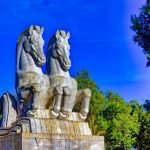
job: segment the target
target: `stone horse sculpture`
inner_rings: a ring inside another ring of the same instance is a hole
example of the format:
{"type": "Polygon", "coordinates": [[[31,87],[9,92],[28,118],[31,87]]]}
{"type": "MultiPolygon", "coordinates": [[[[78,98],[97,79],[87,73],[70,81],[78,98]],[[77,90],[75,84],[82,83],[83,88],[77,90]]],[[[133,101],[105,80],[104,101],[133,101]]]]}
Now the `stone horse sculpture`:
{"type": "Polygon", "coordinates": [[[17,99],[16,101],[15,97],[8,93],[4,93],[0,101],[0,114],[2,114],[2,118],[0,121],[0,127],[3,128],[10,127],[12,123],[16,121],[17,117],[26,115],[33,116],[36,114],[36,110],[39,109],[45,109],[47,105],[49,102],[49,97],[48,90],[50,87],[49,80],[47,76],[42,73],[41,67],[46,61],[43,51],[44,40],[43,40],[42,36],[44,29],[45,28],[41,28],[38,26],[31,26],[21,34],[17,43],[16,52],[16,81],[15,85],[17,94],[17,99]]]}
{"type": "Polygon", "coordinates": [[[52,114],[53,118],[57,118],[59,115],[64,118],[66,116],[65,112],[72,112],[74,106],[78,101],[82,101],[80,116],[82,120],[86,119],[87,115],[89,111],[89,106],[91,94],[91,92],[89,89],[85,89],[78,91],[77,90],[77,85],[76,80],[70,77],[68,70],[69,70],[71,66],[71,62],[69,57],[70,55],[70,46],[68,42],[69,36],[70,38],[70,32],[66,33],[65,31],[59,30],[58,30],[55,35],[51,38],[48,45],[46,67],[50,82],[50,85],[53,90],[54,100],[53,106],[51,112],[51,116],[52,114]]]}
{"type": "Polygon", "coordinates": [[[17,101],[15,97],[8,93],[6,93],[1,97],[0,106],[0,114],[3,114],[2,118],[0,121],[0,127],[3,128],[9,127],[16,122],[17,118],[21,118],[23,116],[36,116],[37,110],[41,110],[42,113],[44,109],[50,109],[50,113],[52,118],[56,118],[58,117],[65,118],[67,113],[68,112],[72,112],[73,108],[78,101],[81,101],[81,111],[79,114],[80,119],[86,119],[89,108],[91,93],[90,89],[85,89],[78,91],[77,86],[76,80],[70,77],[69,70],[71,66],[70,55],[70,47],[68,41],[70,34],[65,32],[66,31],[58,30],[53,36],[50,40],[48,46],[47,55],[46,60],[43,51],[44,40],[43,40],[42,36],[44,29],[33,25],[23,32],[19,38],[16,49],[16,79],[15,84],[17,96],[17,101]],[[47,75],[43,74],[41,67],[46,61],[47,75]]]}
{"type": "Polygon", "coordinates": [[[21,115],[27,112],[27,115],[35,115],[36,110],[40,108],[44,108],[45,109],[46,104],[48,101],[48,97],[47,90],[49,87],[49,81],[47,76],[42,73],[42,71],[41,67],[46,61],[43,51],[44,40],[43,40],[42,36],[44,29],[45,28],[41,28],[38,26],[30,26],[30,28],[24,31],[21,35],[19,39],[17,44],[16,63],[16,90],[19,101],[18,107],[19,109],[18,110],[20,114],[21,115]]]}
{"type": "Polygon", "coordinates": [[[4,93],[2,97],[0,99],[0,113],[2,116],[2,118],[0,120],[0,127],[2,128],[6,128],[12,126],[10,125],[16,121],[17,113],[17,102],[15,98],[15,97],[8,93],[4,93]]]}

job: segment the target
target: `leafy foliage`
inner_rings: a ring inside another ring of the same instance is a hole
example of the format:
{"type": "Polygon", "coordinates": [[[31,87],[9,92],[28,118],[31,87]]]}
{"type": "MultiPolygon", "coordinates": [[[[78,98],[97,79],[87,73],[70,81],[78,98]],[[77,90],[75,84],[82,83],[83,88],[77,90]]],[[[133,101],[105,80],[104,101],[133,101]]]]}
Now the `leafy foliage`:
{"type": "MultiPolygon", "coordinates": [[[[135,32],[134,41],[139,44],[138,45],[142,47],[144,52],[147,56],[147,66],[150,66],[150,0],[147,0],[147,2],[140,10],[139,16],[133,15],[135,16],[131,16],[131,20],[132,24],[131,29],[135,32]]],[[[131,104],[132,110],[132,115],[136,114],[137,116],[138,114],[138,122],[140,125],[139,129],[139,133],[136,138],[135,147],[141,150],[149,150],[150,148],[150,100],[148,99],[149,100],[145,100],[145,102],[143,105],[143,109],[139,107],[137,103],[134,100],[131,104]]]]}
{"type": "Polygon", "coordinates": [[[138,115],[139,119],[140,127],[140,131],[137,137],[136,144],[135,143],[135,148],[142,150],[149,150],[150,148],[150,112],[149,107],[150,109],[149,104],[150,106],[149,100],[145,100],[145,104],[144,102],[143,107],[145,109],[141,109],[139,113],[139,117],[138,115]]]}
{"type": "Polygon", "coordinates": [[[150,66],[150,1],[148,0],[147,0],[147,4],[143,6],[140,10],[139,16],[133,15],[131,16],[131,20],[132,24],[131,28],[135,33],[135,37],[134,35],[133,39],[137,44],[138,42],[138,45],[142,47],[144,52],[147,56],[147,61],[148,59],[147,66],[150,66]]]}
{"type": "Polygon", "coordinates": [[[123,98],[122,98],[118,95],[110,91],[110,92],[107,93],[106,97],[107,103],[107,107],[104,113],[105,118],[106,118],[109,123],[109,126],[107,130],[106,139],[106,143],[108,147],[113,147],[116,149],[129,149],[133,146],[136,141],[136,136],[134,135],[138,135],[139,129],[138,117],[135,115],[133,115],[131,114],[132,110],[131,106],[125,102],[123,98]]]}
{"type": "MultiPolygon", "coordinates": [[[[90,127],[95,135],[104,135],[107,127],[107,124],[105,120],[100,114],[101,113],[104,106],[105,98],[101,91],[99,89],[95,82],[92,80],[88,72],[86,71],[81,71],[77,73],[76,77],[75,77],[78,83],[78,89],[79,89],[89,88],[91,90],[92,94],[90,105],[90,110],[89,115],[87,120],[89,123],[90,127]]],[[[77,104],[75,108],[75,110],[79,110],[79,105],[77,104]]]]}
{"type": "MultiPolygon", "coordinates": [[[[136,32],[135,33],[134,40],[138,45],[142,47],[144,52],[147,56],[147,66],[150,66],[150,0],[147,0],[147,2],[140,10],[139,16],[133,15],[135,16],[131,16],[131,20],[132,24],[131,29],[136,32]]],[[[149,100],[145,100],[145,102],[143,105],[143,109],[138,105],[136,101],[132,101],[131,103],[132,111],[132,115],[136,114],[137,116],[138,114],[138,122],[140,125],[139,129],[139,133],[136,138],[136,141],[134,147],[141,150],[149,150],[150,148],[150,100],[148,99],[149,100]]]]}
{"type": "MultiPolygon", "coordinates": [[[[138,115],[141,107],[136,101],[132,101],[130,104],[126,103],[124,99],[119,96],[119,95],[109,91],[104,94],[99,88],[96,84],[91,78],[87,71],[81,71],[76,74],[76,79],[78,83],[78,89],[89,88],[92,92],[92,94],[90,106],[90,112],[87,120],[92,131],[94,135],[101,135],[105,136],[105,141],[106,149],[129,149],[135,145],[136,143],[137,136],[139,132],[140,123],[138,122],[139,118],[138,115]]],[[[78,107],[75,108],[78,109],[78,107]]]]}
{"type": "Polygon", "coordinates": [[[135,147],[141,150],[149,150],[150,148],[150,113],[144,112],[142,112],[140,116],[140,121],[139,119],[140,125],[140,131],[138,136],[137,137],[137,142],[135,147]]]}
{"type": "Polygon", "coordinates": [[[143,104],[144,109],[148,112],[150,113],[150,100],[148,99],[144,101],[146,102],[143,104]]]}

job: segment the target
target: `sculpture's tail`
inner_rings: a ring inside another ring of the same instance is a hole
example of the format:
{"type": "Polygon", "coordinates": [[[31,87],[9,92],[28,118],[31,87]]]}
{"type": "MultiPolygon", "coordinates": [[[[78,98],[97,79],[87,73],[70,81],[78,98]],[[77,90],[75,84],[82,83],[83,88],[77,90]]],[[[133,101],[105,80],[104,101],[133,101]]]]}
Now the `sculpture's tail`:
{"type": "Polygon", "coordinates": [[[4,93],[0,100],[0,113],[2,117],[1,116],[0,124],[0,128],[3,128],[10,127],[12,123],[14,123],[16,121],[17,113],[17,103],[16,99],[12,95],[8,93],[4,93]]]}

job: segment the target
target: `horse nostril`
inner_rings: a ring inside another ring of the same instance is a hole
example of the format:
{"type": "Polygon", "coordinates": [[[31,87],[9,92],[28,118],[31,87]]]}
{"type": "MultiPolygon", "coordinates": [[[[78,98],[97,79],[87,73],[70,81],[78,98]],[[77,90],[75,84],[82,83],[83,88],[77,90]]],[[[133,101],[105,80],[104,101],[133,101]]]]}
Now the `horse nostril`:
{"type": "Polygon", "coordinates": [[[45,57],[39,57],[39,61],[45,62],[46,61],[45,57]]]}
{"type": "Polygon", "coordinates": [[[47,59],[43,58],[40,60],[44,61],[47,59]]]}
{"type": "Polygon", "coordinates": [[[65,61],[65,65],[70,65],[70,61],[65,61]]]}

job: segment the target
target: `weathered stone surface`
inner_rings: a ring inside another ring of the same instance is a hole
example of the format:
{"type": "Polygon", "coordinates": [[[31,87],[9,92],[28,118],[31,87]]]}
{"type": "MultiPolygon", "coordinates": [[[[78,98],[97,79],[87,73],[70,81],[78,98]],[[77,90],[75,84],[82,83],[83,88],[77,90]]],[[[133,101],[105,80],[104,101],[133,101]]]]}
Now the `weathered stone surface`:
{"type": "Polygon", "coordinates": [[[55,119],[51,118],[50,113],[49,115],[49,110],[38,110],[37,112],[37,116],[32,118],[30,117],[23,117],[19,119],[18,120],[12,127],[3,129],[0,129],[0,146],[2,146],[3,150],[25,150],[29,149],[32,150],[36,149],[41,150],[47,149],[48,150],[74,150],[78,149],[83,150],[104,150],[104,137],[94,136],[93,137],[91,131],[87,122],[83,122],[79,121],[77,115],[78,117],[79,113],[68,113],[68,120],[55,119]]]}
{"type": "MultiPolygon", "coordinates": [[[[91,131],[87,122],[75,121],[57,119],[53,119],[48,116],[44,115],[46,116],[42,118],[21,117],[23,118],[19,119],[11,128],[0,129],[0,145],[2,148],[2,150],[25,150],[29,149],[32,150],[36,149],[41,150],[47,149],[48,150],[74,150],[79,149],[84,150],[82,149],[89,150],[104,150],[104,138],[102,137],[96,136],[92,136],[92,135],[91,131]]],[[[75,115],[74,113],[71,115],[75,115]]]]}
{"type": "Polygon", "coordinates": [[[11,134],[12,132],[21,133],[47,133],[52,134],[69,135],[78,135],[76,136],[85,135],[89,136],[92,135],[91,131],[87,122],[83,122],[79,121],[78,116],[79,113],[68,113],[68,120],[66,117],[66,120],[62,119],[52,119],[50,115],[49,116],[47,115],[46,114],[48,110],[44,111],[41,110],[42,114],[41,112],[40,115],[43,114],[42,116],[34,117],[33,118],[29,117],[23,117],[17,120],[17,122],[13,124],[13,126],[9,128],[1,129],[0,130],[0,135],[7,134],[11,134]],[[45,114],[43,113],[46,112],[45,114]]]}
{"type": "Polygon", "coordinates": [[[2,119],[0,121],[0,127],[2,128],[11,127],[11,124],[16,122],[17,113],[16,109],[17,111],[17,103],[14,97],[15,96],[13,96],[8,93],[4,93],[2,97],[0,99],[0,114],[2,114],[2,119]]]}
{"type": "MultiPolygon", "coordinates": [[[[58,119],[68,120],[71,121],[82,121],[80,117],[80,113],[76,112],[66,112],[65,115],[66,115],[65,118],[61,118],[61,116],[58,117],[58,119]]],[[[42,119],[47,118],[51,118],[52,119],[53,118],[50,113],[50,110],[48,109],[37,109],[36,113],[35,114],[34,118],[44,118],[42,119]]]]}
{"type": "Polygon", "coordinates": [[[104,150],[104,139],[103,137],[95,136],[83,136],[67,135],[51,134],[53,135],[47,134],[41,134],[25,133],[22,133],[14,135],[14,134],[6,136],[7,137],[0,137],[0,146],[2,150],[36,150],[34,149],[41,150],[83,150],[104,150]]]}
{"type": "Polygon", "coordinates": [[[17,50],[16,57],[16,83],[15,83],[18,100],[18,115],[23,116],[32,116],[36,113],[36,109],[42,108],[46,108],[47,103],[49,103],[49,96],[48,89],[49,91],[50,85],[49,80],[47,76],[43,74],[41,67],[46,61],[45,56],[43,50],[44,41],[42,37],[42,36],[44,29],[39,27],[40,26],[34,26],[32,25],[26,30],[21,34],[18,40],[16,50],[17,50]]]}

